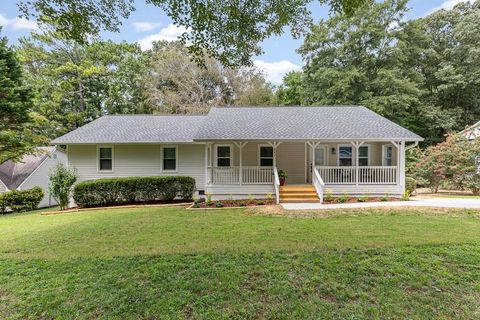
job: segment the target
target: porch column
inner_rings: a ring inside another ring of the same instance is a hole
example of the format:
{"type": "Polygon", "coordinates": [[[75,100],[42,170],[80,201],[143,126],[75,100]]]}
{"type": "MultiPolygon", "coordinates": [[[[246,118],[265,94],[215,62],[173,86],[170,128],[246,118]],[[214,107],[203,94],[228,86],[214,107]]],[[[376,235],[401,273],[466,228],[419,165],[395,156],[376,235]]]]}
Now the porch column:
{"type": "Polygon", "coordinates": [[[395,146],[397,151],[397,155],[396,170],[396,184],[399,185],[400,183],[400,173],[401,161],[401,157],[400,142],[392,141],[391,140],[391,144],[395,146]]]}
{"type": "Polygon", "coordinates": [[[275,169],[277,165],[276,156],[276,151],[277,147],[282,143],[280,142],[268,142],[268,144],[272,147],[273,151],[273,168],[275,169]]]}
{"type": "MultiPolygon", "coordinates": [[[[248,143],[246,142],[234,142],[234,143],[239,149],[239,184],[242,185],[243,185],[243,174],[242,157],[242,153],[243,147],[248,143]]],[[[232,151],[233,153],[233,150],[232,151]]]]}
{"type": "Polygon", "coordinates": [[[359,184],[359,148],[365,143],[363,142],[356,141],[350,143],[353,145],[355,152],[355,176],[356,174],[355,181],[357,187],[359,184]]]}
{"type": "Polygon", "coordinates": [[[400,178],[399,182],[402,193],[402,195],[405,191],[405,141],[401,141],[399,144],[400,148],[400,164],[398,169],[400,177],[400,178]]]}
{"type": "Polygon", "coordinates": [[[209,151],[210,143],[206,143],[205,146],[205,185],[210,184],[209,177],[209,172],[208,155],[209,151]]]}

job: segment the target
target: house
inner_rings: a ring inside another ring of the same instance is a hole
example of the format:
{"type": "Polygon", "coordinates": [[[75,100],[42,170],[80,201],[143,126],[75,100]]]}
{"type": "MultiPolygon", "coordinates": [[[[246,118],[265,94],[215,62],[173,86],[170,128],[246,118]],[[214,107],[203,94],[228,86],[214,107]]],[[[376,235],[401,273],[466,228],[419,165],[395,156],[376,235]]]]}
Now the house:
{"type": "Polygon", "coordinates": [[[468,127],[460,132],[459,133],[459,134],[464,136],[465,138],[469,140],[473,140],[479,137],[480,137],[480,121],[473,125],[468,127]]]}
{"type": "Polygon", "coordinates": [[[39,147],[36,154],[26,155],[18,162],[6,161],[0,165],[0,193],[12,190],[23,190],[30,189],[36,186],[41,187],[45,194],[43,198],[38,207],[49,207],[57,204],[55,200],[49,195],[48,188],[48,184],[49,180],[48,176],[50,171],[58,162],[65,163],[67,158],[66,153],[60,149],[53,147],[39,147]]]}
{"type": "Polygon", "coordinates": [[[322,201],[324,193],[358,195],[401,195],[405,187],[405,151],[422,141],[421,137],[362,106],[323,106],[317,107],[236,107],[212,108],[207,115],[172,115],[168,116],[152,115],[116,115],[104,116],[57,139],[51,143],[66,145],[69,165],[78,169],[79,181],[108,177],[164,175],[185,175],[195,177],[198,195],[211,194],[213,199],[258,197],[264,197],[268,194],[274,195],[278,202],[293,202],[322,201]],[[287,172],[286,186],[280,187],[278,169],[287,172]]]}

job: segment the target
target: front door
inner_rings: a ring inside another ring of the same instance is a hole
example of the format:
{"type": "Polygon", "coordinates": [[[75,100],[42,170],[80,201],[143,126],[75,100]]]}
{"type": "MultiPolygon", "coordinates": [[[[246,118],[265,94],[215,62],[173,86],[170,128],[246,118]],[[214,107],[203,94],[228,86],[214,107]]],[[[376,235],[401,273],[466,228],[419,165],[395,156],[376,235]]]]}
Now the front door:
{"type": "Polygon", "coordinates": [[[312,179],[313,164],[316,167],[322,166],[326,166],[328,165],[327,156],[328,158],[327,151],[327,146],[325,145],[318,145],[315,149],[313,154],[312,155],[311,148],[308,148],[308,153],[307,162],[308,172],[307,183],[311,183],[312,179]]]}

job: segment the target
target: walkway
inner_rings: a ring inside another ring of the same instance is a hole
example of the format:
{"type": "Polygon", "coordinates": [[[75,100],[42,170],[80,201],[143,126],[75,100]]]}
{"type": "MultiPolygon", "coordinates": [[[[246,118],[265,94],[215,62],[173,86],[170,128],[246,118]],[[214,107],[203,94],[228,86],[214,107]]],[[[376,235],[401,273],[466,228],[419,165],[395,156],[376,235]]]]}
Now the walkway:
{"type": "Polygon", "coordinates": [[[324,209],[333,209],[356,208],[390,207],[403,207],[407,206],[418,207],[431,207],[454,208],[480,209],[480,198],[413,198],[409,201],[387,202],[375,202],[355,203],[333,204],[307,203],[285,203],[281,204],[284,209],[289,210],[301,210],[324,209]]]}

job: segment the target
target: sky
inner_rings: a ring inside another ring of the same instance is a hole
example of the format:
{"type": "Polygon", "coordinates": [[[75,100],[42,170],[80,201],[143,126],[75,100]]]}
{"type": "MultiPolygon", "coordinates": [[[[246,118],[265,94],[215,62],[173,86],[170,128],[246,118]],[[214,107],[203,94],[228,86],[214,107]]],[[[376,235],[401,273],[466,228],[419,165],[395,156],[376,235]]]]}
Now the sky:
{"type": "MultiPolygon", "coordinates": [[[[170,19],[158,8],[150,4],[146,4],[144,0],[135,0],[136,9],[127,20],[124,20],[119,33],[103,32],[102,38],[117,41],[138,42],[143,49],[151,48],[151,42],[155,40],[166,40],[173,41],[186,30],[172,24],[170,19]]],[[[300,69],[303,63],[300,55],[296,53],[296,49],[302,44],[302,39],[294,39],[287,31],[283,35],[266,39],[261,45],[264,51],[262,55],[254,57],[253,61],[256,66],[263,71],[267,79],[274,85],[280,84],[283,76],[290,71],[300,69]]],[[[27,36],[38,27],[34,21],[18,18],[17,0],[0,0],[0,25],[3,26],[2,35],[7,37],[10,44],[17,44],[20,37],[27,36]]],[[[421,17],[440,9],[449,9],[463,0],[410,0],[408,4],[409,11],[405,18],[410,19],[421,17]]],[[[315,21],[328,18],[329,10],[327,6],[321,6],[315,1],[309,6],[315,21]]]]}

